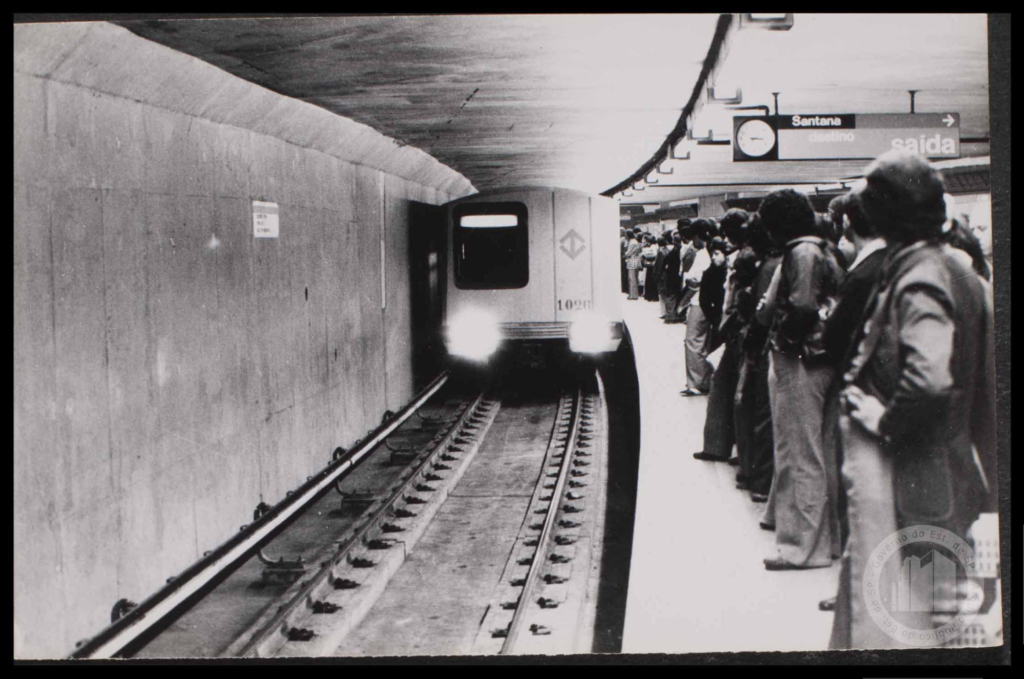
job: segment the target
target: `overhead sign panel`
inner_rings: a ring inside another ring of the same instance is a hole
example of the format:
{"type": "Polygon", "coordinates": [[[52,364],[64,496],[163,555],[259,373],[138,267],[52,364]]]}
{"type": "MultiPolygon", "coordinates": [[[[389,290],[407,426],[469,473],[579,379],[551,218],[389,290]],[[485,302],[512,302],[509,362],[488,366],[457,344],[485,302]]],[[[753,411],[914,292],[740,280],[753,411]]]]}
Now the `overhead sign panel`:
{"type": "Polygon", "coordinates": [[[919,154],[932,159],[960,158],[960,119],[958,113],[927,113],[923,114],[796,114],[760,117],[736,117],[734,125],[734,161],[771,160],[872,159],[890,150],[897,149],[919,154]]]}
{"type": "Polygon", "coordinates": [[[960,154],[960,119],[957,113],[922,114],[853,114],[831,115],[792,115],[778,116],[778,160],[831,159],[872,159],[892,149],[899,149],[933,158],[958,158],[960,154]]]}

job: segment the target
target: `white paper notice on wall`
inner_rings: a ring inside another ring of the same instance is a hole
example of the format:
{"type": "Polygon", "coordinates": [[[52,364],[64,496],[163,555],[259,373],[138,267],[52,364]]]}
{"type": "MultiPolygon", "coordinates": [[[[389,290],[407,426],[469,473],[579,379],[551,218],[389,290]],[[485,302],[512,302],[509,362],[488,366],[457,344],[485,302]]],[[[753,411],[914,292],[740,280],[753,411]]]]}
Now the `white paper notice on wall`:
{"type": "Polygon", "coordinates": [[[259,238],[278,238],[279,232],[279,208],[278,204],[269,202],[253,201],[253,221],[254,237],[259,238]]]}

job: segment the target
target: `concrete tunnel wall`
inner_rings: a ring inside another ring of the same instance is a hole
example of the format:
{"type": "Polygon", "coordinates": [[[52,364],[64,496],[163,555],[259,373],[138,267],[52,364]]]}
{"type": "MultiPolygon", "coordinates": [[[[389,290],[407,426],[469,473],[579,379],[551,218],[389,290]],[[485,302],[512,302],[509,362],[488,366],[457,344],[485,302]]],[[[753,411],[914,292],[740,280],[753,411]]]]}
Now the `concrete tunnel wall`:
{"type": "Polygon", "coordinates": [[[138,602],[250,520],[257,502],[273,503],[328,462],[334,446],[350,444],[412,396],[407,251],[408,201],[439,204],[474,191],[466,178],[427,155],[316,107],[278,95],[110,24],[15,26],[14,367],[15,657],[60,657],[109,623],[110,607],[123,596],[138,602]],[[280,204],[280,238],[253,238],[252,199],[280,204]],[[386,309],[381,308],[381,240],[385,241],[386,309]]]}

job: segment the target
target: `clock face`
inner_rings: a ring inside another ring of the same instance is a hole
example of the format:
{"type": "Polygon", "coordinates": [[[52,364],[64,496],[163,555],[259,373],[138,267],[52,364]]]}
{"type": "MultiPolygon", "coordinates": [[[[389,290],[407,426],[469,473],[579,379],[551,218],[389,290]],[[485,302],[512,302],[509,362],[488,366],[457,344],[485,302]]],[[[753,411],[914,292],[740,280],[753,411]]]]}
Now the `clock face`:
{"type": "Polygon", "coordinates": [[[763,156],[770,152],[775,144],[775,132],[769,124],[762,120],[751,120],[742,124],[737,131],[737,143],[741,151],[748,156],[757,157],[763,156]]]}

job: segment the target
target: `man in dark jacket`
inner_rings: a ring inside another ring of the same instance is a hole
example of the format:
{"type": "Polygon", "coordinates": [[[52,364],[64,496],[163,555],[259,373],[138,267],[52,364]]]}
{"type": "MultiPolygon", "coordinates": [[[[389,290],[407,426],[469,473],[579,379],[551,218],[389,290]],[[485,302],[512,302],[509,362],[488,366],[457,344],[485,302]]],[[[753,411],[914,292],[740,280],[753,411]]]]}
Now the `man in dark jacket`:
{"type": "MultiPolygon", "coordinates": [[[[902,645],[872,620],[872,605],[860,583],[875,548],[892,540],[897,531],[925,525],[946,531],[950,540],[964,539],[981,511],[993,511],[996,497],[993,320],[991,300],[984,282],[940,241],[945,212],[942,181],[937,172],[920,156],[891,152],[880,157],[868,169],[861,197],[865,212],[890,245],[852,364],[844,377],[843,408],[840,423],[844,453],[843,482],[848,492],[848,580],[840,584],[835,626],[846,626],[832,637],[833,648],[876,648],[902,645]]],[[[881,591],[896,585],[902,560],[924,556],[922,548],[941,550],[935,543],[907,541],[878,568],[881,591]]],[[[917,615],[918,629],[930,624],[928,611],[917,615]]]]}
{"type": "MultiPolygon", "coordinates": [[[[839,207],[839,221],[843,226],[843,238],[854,246],[844,281],[838,291],[836,305],[826,322],[823,340],[828,356],[838,375],[842,375],[849,367],[865,308],[879,276],[881,265],[886,253],[886,244],[864,212],[858,189],[845,196],[839,207]]],[[[824,433],[826,455],[835,459],[834,468],[841,469],[843,458],[839,429],[841,379],[835,379],[826,398],[824,433]]],[[[840,527],[840,544],[845,545],[848,528],[846,517],[846,491],[840,486],[838,475],[829,475],[829,495],[837,498],[834,509],[837,514],[835,519],[840,527]]],[[[835,598],[820,603],[821,610],[833,610],[835,598]]]]}
{"type": "Polygon", "coordinates": [[[681,240],[678,234],[673,234],[670,246],[666,248],[666,253],[658,268],[659,296],[663,301],[666,318],[674,310],[681,285],[680,266],[680,256],[681,240]]]}
{"type": "MultiPolygon", "coordinates": [[[[756,318],[755,309],[767,292],[782,258],[779,250],[756,218],[751,220],[748,239],[760,262],[750,289],[738,292],[737,311],[745,325],[741,338],[743,360],[737,385],[734,414],[737,450],[740,463],[740,473],[736,479],[749,487],[753,501],[768,502],[774,470],[774,445],[768,381],[769,361],[767,342],[769,327],[756,318]]],[[[775,530],[774,508],[767,506],[762,520],[762,527],[767,530],[775,530]]]]}
{"type": "Polygon", "coordinates": [[[699,305],[711,329],[711,336],[709,340],[709,346],[715,345],[722,314],[725,291],[725,282],[728,272],[725,253],[726,245],[722,239],[716,237],[707,245],[711,260],[711,264],[702,277],[699,294],[699,305]]]}
{"type": "Polygon", "coordinates": [[[679,308],[685,289],[683,285],[683,275],[688,268],[686,261],[692,262],[696,252],[691,244],[692,238],[691,220],[684,218],[677,220],[677,228],[670,236],[679,254],[679,261],[677,285],[668,291],[666,299],[666,311],[664,322],[670,324],[679,323],[683,320],[679,313],[679,308]]]}
{"type": "Polygon", "coordinates": [[[722,318],[718,326],[717,338],[712,342],[711,352],[722,342],[727,346],[712,377],[704,429],[703,450],[694,454],[694,458],[709,461],[725,461],[729,459],[735,438],[733,405],[739,372],[739,359],[741,352],[739,344],[741,323],[736,310],[737,290],[752,283],[754,269],[751,265],[755,256],[752,249],[746,246],[746,227],[749,216],[745,210],[731,209],[721,219],[721,229],[729,244],[738,250],[733,258],[733,266],[729,268],[723,302],[722,318]]]}

